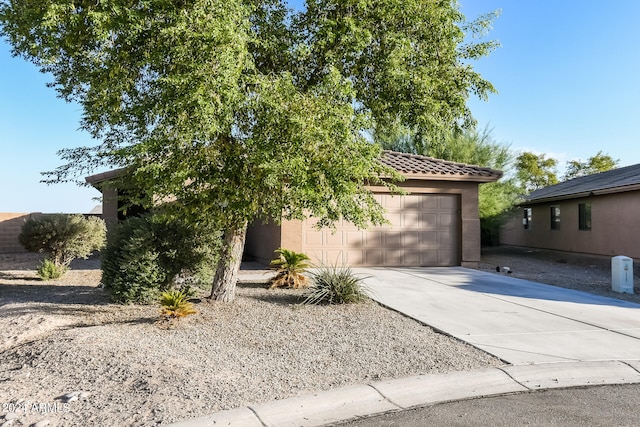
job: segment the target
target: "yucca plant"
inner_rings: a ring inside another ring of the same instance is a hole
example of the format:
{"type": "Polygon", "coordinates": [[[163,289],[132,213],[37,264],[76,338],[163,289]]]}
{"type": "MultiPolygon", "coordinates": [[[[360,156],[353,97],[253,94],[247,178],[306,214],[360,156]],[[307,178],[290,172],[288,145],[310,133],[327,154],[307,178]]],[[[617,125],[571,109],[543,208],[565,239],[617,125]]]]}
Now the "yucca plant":
{"type": "Polygon", "coordinates": [[[344,267],[331,266],[329,267],[323,267],[312,273],[312,279],[313,283],[308,294],[302,304],[310,304],[314,305],[322,303],[334,304],[355,303],[363,302],[369,299],[366,287],[361,283],[365,278],[356,276],[350,268],[344,267]]]}
{"type": "Polygon", "coordinates": [[[188,315],[198,313],[193,307],[193,303],[189,302],[187,293],[180,290],[172,290],[162,293],[160,300],[161,310],[161,314],[165,319],[170,320],[180,318],[188,315]]]}
{"type": "Polygon", "coordinates": [[[309,284],[308,279],[304,274],[309,267],[311,267],[310,258],[305,254],[282,248],[280,248],[275,251],[279,256],[275,259],[271,261],[271,265],[277,267],[277,274],[271,281],[270,289],[281,287],[295,288],[294,289],[307,287],[309,284]]]}

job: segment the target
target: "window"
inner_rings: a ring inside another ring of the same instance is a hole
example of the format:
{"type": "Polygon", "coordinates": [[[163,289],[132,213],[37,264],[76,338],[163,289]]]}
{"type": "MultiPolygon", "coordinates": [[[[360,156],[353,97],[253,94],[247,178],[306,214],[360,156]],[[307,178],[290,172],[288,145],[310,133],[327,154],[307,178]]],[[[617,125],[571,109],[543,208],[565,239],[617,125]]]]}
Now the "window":
{"type": "Polygon", "coordinates": [[[579,209],[579,230],[591,230],[591,203],[581,203],[578,205],[579,209]]]}
{"type": "Polygon", "coordinates": [[[524,208],[523,213],[523,228],[526,229],[530,229],[531,227],[532,213],[532,208],[524,208]]]}
{"type": "Polygon", "coordinates": [[[551,221],[550,226],[552,230],[559,230],[560,228],[560,207],[558,206],[551,206],[550,211],[550,215],[551,221]]]}

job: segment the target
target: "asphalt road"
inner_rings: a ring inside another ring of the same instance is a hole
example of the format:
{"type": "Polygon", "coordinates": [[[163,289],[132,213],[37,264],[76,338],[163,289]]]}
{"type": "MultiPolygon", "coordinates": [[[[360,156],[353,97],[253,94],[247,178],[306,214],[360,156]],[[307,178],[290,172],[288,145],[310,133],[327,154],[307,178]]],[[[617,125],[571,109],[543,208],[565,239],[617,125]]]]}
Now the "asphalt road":
{"type": "Polygon", "coordinates": [[[446,403],[418,409],[408,410],[335,425],[342,427],[410,427],[439,426],[456,427],[479,426],[566,426],[570,427],[599,426],[640,426],[640,384],[615,386],[601,386],[585,388],[545,390],[534,392],[446,403]]]}

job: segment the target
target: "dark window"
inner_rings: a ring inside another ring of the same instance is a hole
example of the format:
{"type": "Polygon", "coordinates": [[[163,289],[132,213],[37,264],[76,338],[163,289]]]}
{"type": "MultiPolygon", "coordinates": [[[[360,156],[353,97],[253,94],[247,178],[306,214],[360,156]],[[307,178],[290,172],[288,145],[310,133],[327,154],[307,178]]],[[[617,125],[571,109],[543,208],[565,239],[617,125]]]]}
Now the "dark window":
{"type": "Polygon", "coordinates": [[[550,210],[551,216],[551,223],[550,225],[552,230],[559,230],[560,228],[560,207],[558,206],[551,206],[550,210]]]}
{"type": "Polygon", "coordinates": [[[523,213],[523,225],[524,229],[529,229],[531,228],[532,214],[532,209],[530,208],[524,208],[523,213]]]}
{"type": "Polygon", "coordinates": [[[579,230],[591,230],[591,203],[579,203],[579,230]]]}

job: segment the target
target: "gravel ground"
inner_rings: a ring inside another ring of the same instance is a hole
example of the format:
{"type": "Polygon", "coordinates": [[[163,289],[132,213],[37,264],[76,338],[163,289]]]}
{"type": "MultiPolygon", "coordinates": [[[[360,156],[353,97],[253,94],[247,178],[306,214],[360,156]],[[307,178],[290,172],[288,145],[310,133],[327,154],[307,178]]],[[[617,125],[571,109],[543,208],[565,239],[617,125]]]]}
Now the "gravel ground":
{"type": "MultiPolygon", "coordinates": [[[[198,313],[171,327],[158,321],[158,306],[112,305],[100,287],[99,260],[78,261],[63,280],[44,282],[37,279],[34,269],[40,257],[32,254],[0,255],[0,402],[2,409],[0,425],[25,426],[49,420],[49,426],[148,426],[165,424],[221,410],[353,384],[411,375],[483,368],[501,365],[500,360],[373,303],[344,306],[299,306],[301,290],[268,290],[260,284],[239,285],[236,302],[225,304],[204,301],[196,305],[198,313]]],[[[508,247],[485,248],[480,270],[496,273],[496,266],[509,266],[513,276],[640,303],[640,296],[611,292],[610,258],[508,247]]],[[[636,263],[635,278],[640,273],[636,263]]]]}
{"type": "Polygon", "coordinates": [[[4,423],[19,426],[49,421],[49,426],[142,426],[161,425],[226,409],[353,384],[412,375],[484,368],[502,364],[496,358],[373,303],[342,306],[299,306],[301,290],[267,290],[263,284],[239,284],[236,301],[226,304],[203,301],[196,306],[199,313],[171,326],[158,321],[159,308],[155,306],[117,305],[109,303],[107,295],[98,286],[100,280],[99,261],[91,260],[76,263],[61,281],[38,281],[34,271],[38,256],[26,255],[0,257],[0,401],[4,423]]]}
{"type": "MultiPolygon", "coordinates": [[[[509,267],[512,271],[511,276],[524,279],[587,292],[603,296],[620,299],[640,304],[640,294],[617,293],[611,290],[611,257],[591,255],[580,255],[564,252],[504,246],[495,247],[483,248],[482,261],[479,266],[481,270],[496,273],[496,267],[509,267]]],[[[640,262],[634,262],[634,290],[640,286],[640,262]]]]}

